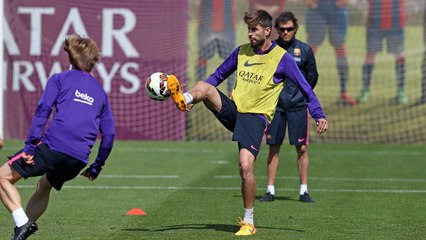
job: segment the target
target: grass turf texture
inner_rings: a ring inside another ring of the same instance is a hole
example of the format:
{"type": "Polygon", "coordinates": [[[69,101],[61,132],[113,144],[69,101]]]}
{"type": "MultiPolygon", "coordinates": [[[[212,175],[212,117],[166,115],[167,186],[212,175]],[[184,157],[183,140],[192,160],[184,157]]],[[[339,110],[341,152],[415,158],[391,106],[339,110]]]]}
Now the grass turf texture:
{"type": "MultiPolygon", "coordinates": [[[[66,184],[61,192],[52,191],[50,204],[46,212],[38,221],[40,230],[29,239],[233,239],[237,230],[236,219],[243,214],[238,168],[236,144],[230,141],[221,143],[145,142],[118,141],[106,166],[98,179],[91,183],[81,176],[66,184]],[[148,215],[142,216],[127,216],[126,212],[135,207],[143,209],[148,215]]],[[[426,179],[424,174],[426,150],[422,145],[350,145],[312,144],[310,148],[310,194],[317,201],[313,204],[299,203],[298,198],[298,182],[295,149],[287,145],[283,148],[277,182],[276,202],[269,203],[255,202],[255,223],[259,231],[252,239],[420,239],[425,236],[426,212],[424,200],[426,196],[426,179]]],[[[266,183],[265,163],[268,147],[263,146],[254,168],[257,181],[257,199],[264,194],[266,183]]],[[[13,223],[10,215],[4,207],[0,209],[0,239],[9,239],[12,233],[13,223]]],[[[24,205],[33,191],[38,178],[31,178],[17,183],[24,205]]],[[[18,150],[22,145],[21,141],[6,141],[6,146],[0,153],[2,159],[18,150]]]]}

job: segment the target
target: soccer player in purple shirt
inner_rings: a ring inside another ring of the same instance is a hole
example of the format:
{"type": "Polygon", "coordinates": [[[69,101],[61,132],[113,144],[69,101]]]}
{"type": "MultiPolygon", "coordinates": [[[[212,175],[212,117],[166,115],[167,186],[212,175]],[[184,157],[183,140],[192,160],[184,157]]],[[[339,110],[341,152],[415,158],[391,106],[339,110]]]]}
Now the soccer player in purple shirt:
{"type": "Polygon", "coordinates": [[[44,212],[47,208],[50,194],[52,187],[59,191],[65,182],[75,178],[89,162],[89,155],[99,132],[102,136],[97,157],[94,162],[80,174],[92,181],[96,179],[109,155],[113,146],[115,131],[113,116],[108,98],[100,83],[90,74],[100,55],[96,44],[92,39],[74,34],[65,40],[64,49],[68,54],[72,69],[51,76],[48,80],[32,120],[31,127],[23,149],[10,158],[0,169],[0,198],[11,214],[16,226],[13,239],[25,239],[39,229],[35,222],[44,212]],[[14,184],[22,178],[34,177],[41,176],[34,193],[29,200],[25,212],[23,209],[20,196],[14,184]],[[53,110],[53,117],[46,130],[46,124],[53,110]]]}
{"type": "Polygon", "coordinates": [[[254,205],[256,194],[256,183],[254,175],[254,163],[257,157],[265,131],[274,115],[280,92],[283,88],[284,79],[289,78],[299,88],[306,99],[311,116],[316,119],[318,135],[328,130],[328,123],[323,112],[319,101],[309,84],[304,78],[291,55],[286,53],[284,49],[278,46],[276,42],[271,40],[272,18],[265,10],[248,11],[244,16],[244,20],[247,25],[249,43],[241,45],[234,50],[231,54],[206,81],[200,81],[185,93],[181,93],[179,83],[175,76],[171,75],[166,82],[172,98],[179,110],[187,111],[196,103],[203,102],[207,107],[224,126],[233,133],[232,140],[238,142],[239,154],[239,171],[242,182],[241,189],[243,198],[244,218],[239,222],[240,230],[234,235],[245,236],[256,234],[256,229],[254,225],[254,205]],[[234,89],[230,98],[216,88],[220,84],[234,72],[237,73],[234,89]]]}

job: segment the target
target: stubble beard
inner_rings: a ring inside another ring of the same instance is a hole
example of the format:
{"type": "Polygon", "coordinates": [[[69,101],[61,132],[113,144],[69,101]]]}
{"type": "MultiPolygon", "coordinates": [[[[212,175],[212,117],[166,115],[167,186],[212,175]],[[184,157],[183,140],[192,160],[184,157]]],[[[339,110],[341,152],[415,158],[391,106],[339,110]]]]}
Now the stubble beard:
{"type": "Polygon", "coordinates": [[[265,43],[265,39],[257,39],[259,40],[255,40],[254,42],[252,41],[250,42],[252,47],[258,49],[260,49],[263,45],[265,43]]]}

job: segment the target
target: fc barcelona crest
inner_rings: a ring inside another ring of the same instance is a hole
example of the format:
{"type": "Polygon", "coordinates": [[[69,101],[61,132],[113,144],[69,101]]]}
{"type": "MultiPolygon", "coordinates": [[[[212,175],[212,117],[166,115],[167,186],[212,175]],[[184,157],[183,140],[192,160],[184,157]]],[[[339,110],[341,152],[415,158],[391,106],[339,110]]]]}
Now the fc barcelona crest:
{"type": "Polygon", "coordinates": [[[294,56],[300,56],[301,55],[301,51],[300,48],[295,48],[294,51],[294,56]]]}

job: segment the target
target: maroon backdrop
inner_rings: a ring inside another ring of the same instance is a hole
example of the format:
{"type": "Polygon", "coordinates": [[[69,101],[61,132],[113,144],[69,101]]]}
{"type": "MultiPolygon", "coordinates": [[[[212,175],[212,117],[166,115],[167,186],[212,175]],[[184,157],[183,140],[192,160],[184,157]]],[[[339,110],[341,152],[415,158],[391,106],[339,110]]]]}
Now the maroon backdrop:
{"type": "Polygon", "coordinates": [[[53,73],[69,68],[66,54],[62,49],[64,38],[71,33],[90,36],[96,41],[103,57],[93,73],[102,84],[110,97],[115,119],[118,139],[181,140],[185,135],[185,115],[177,111],[171,101],[158,102],[151,100],[145,95],[144,80],[153,72],[160,71],[175,75],[182,80],[185,80],[187,64],[187,0],[103,1],[99,0],[81,1],[29,0],[24,1],[5,0],[5,17],[6,21],[5,40],[6,80],[5,105],[5,139],[25,138],[28,131],[31,119],[48,77],[53,73]]]}

